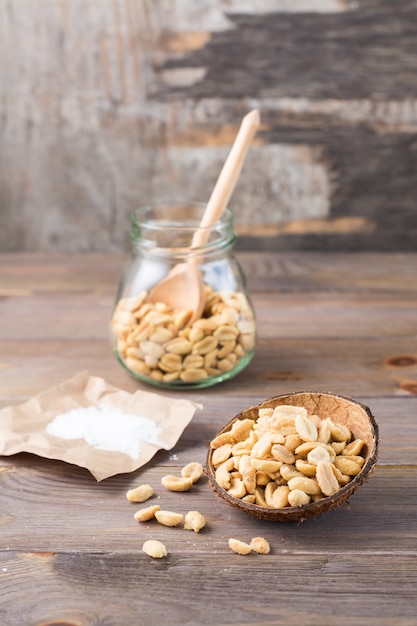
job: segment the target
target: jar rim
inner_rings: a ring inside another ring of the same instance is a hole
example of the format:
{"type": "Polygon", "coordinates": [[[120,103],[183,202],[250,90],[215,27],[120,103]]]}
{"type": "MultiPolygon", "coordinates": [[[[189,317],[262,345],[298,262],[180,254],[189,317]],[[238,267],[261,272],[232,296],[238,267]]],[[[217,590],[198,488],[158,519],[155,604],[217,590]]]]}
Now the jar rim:
{"type": "Polygon", "coordinates": [[[200,223],[206,206],[203,202],[175,201],[143,205],[134,210],[131,216],[132,224],[132,229],[130,238],[133,245],[138,244],[144,245],[154,251],[166,252],[173,251],[177,254],[189,254],[191,250],[211,250],[230,246],[235,242],[236,238],[233,225],[233,215],[229,208],[225,209],[221,217],[214,225],[201,227],[200,223]],[[193,236],[197,231],[204,232],[207,243],[197,245],[193,245],[193,236]],[[168,244],[159,244],[159,237],[163,233],[167,238],[168,244]],[[167,236],[172,234],[172,240],[167,236]]]}

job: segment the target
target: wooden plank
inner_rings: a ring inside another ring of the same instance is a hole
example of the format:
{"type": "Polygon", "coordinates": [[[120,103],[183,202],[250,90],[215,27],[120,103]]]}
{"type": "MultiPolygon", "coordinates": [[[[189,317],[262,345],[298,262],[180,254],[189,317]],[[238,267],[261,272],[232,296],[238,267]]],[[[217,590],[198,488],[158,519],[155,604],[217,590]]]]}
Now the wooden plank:
{"type": "MultiPolygon", "coordinates": [[[[390,253],[386,254],[365,252],[352,254],[340,252],[332,253],[280,251],[278,247],[274,252],[263,252],[258,255],[240,250],[238,244],[236,255],[242,266],[251,290],[272,292],[325,291],[353,291],[363,293],[388,292],[402,292],[417,293],[417,253],[390,253]]],[[[90,253],[78,254],[0,253],[0,295],[27,295],[31,291],[86,292],[114,294],[124,265],[128,258],[125,254],[108,254],[90,253]]]]}
{"type": "MultiPolygon", "coordinates": [[[[99,483],[86,471],[60,462],[43,460],[31,455],[18,455],[2,463],[0,478],[2,545],[10,551],[97,553],[103,554],[114,551],[138,552],[146,539],[156,539],[166,542],[176,556],[185,560],[192,554],[216,555],[226,566],[233,563],[234,555],[229,553],[228,534],[234,532],[245,542],[255,536],[264,536],[271,544],[274,559],[286,554],[326,555],[361,554],[415,554],[415,517],[417,513],[417,467],[378,467],[368,481],[351,498],[349,503],[304,524],[269,522],[257,520],[223,502],[211,490],[205,478],[187,493],[171,493],[161,486],[161,477],[168,473],[179,474],[181,464],[163,466],[158,460],[130,475],[120,475],[99,483]],[[143,482],[153,486],[156,496],[151,500],[163,509],[185,514],[190,510],[198,510],[205,516],[207,525],[199,534],[180,528],[167,528],[155,520],[141,524],[134,520],[133,513],[144,505],[130,503],[125,496],[126,490],[143,482]],[[328,537],[331,544],[323,543],[323,537],[328,537]],[[386,542],[394,537],[392,546],[386,542]]],[[[184,461],[196,458],[185,454],[184,461]]]]}
{"type": "Polygon", "coordinates": [[[63,624],[70,626],[99,624],[136,626],[142,616],[151,614],[156,623],[162,626],[186,624],[192,626],[211,624],[222,626],[233,623],[254,626],[274,626],[277,622],[295,626],[301,623],[313,626],[331,625],[342,626],[347,620],[360,626],[389,626],[394,622],[400,626],[414,626],[416,603],[414,591],[416,579],[415,556],[400,555],[394,569],[389,555],[369,555],[365,565],[359,555],[325,557],[281,554],[279,559],[255,556],[248,558],[242,564],[242,558],[235,555],[234,562],[226,565],[221,554],[215,556],[204,553],[187,558],[174,554],[162,562],[150,562],[139,552],[103,554],[9,554],[6,573],[2,573],[3,613],[6,626],[20,626],[22,616],[28,615],[35,624],[63,624]],[[262,593],[250,593],[255,581],[262,584],[262,593]],[[398,591],[393,591],[392,578],[397,580],[398,591]],[[338,608],[337,612],[331,600],[336,597],[338,608]]]}
{"type": "MultiPolygon", "coordinates": [[[[301,389],[330,390],[354,396],[371,396],[416,393],[416,378],[415,351],[411,352],[409,336],[399,337],[329,339],[302,337],[295,339],[259,339],[255,358],[239,376],[222,384],[222,393],[226,396],[252,396],[255,388],[260,398],[301,389]],[[410,366],[387,367],[386,360],[399,357],[411,358],[410,366]]],[[[42,340],[36,341],[3,341],[1,346],[2,362],[2,380],[9,396],[26,397],[70,378],[78,371],[87,370],[92,374],[101,376],[117,386],[132,390],[140,385],[123,370],[113,357],[107,342],[102,340],[42,340]]],[[[193,397],[204,398],[209,391],[194,393],[193,397]]]]}
{"type": "Polygon", "coordinates": [[[417,168],[415,145],[417,122],[417,96],[414,77],[417,66],[416,1],[322,0],[224,2],[213,0],[196,9],[193,2],[182,0],[167,2],[116,0],[97,3],[5,0],[0,3],[0,54],[5,59],[1,95],[2,165],[1,175],[3,227],[0,231],[0,244],[3,250],[128,250],[129,215],[138,204],[187,195],[203,201],[210,193],[241,118],[249,107],[259,107],[264,124],[232,202],[242,246],[248,249],[406,250],[415,251],[417,225],[414,208],[414,184],[417,168]]]}

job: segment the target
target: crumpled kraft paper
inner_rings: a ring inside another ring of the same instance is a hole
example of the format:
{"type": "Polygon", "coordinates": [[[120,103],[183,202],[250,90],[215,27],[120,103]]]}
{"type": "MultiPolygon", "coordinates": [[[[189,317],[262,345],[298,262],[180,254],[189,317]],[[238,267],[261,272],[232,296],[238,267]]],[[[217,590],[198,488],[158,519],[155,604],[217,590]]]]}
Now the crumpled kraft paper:
{"type": "Polygon", "coordinates": [[[100,377],[91,376],[86,372],[80,372],[70,379],[42,393],[19,405],[3,408],[0,412],[0,455],[8,456],[21,452],[29,452],[46,458],[60,460],[88,469],[96,479],[100,481],[116,474],[134,471],[148,462],[159,449],[169,450],[175,446],[185,428],[191,420],[196,410],[202,406],[187,400],[170,398],[153,393],[140,390],[130,393],[112,386],[100,377]],[[114,407],[126,413],[145,417],[160,427],[157,444],[141,441],[138,458],[134,458],[124,452],[100,449],[87,443],[84,439],[66,439],[50,434],[47,429],[50,424],[57,416],[82,407],[114,407]]]}

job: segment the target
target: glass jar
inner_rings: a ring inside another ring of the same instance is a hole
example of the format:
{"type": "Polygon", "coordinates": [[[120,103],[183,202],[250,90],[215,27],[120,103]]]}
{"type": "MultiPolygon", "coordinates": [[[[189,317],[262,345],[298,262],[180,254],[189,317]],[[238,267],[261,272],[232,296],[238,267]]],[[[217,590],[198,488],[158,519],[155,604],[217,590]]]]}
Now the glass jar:
{"type": "Polygon", "coordinates": [[[244,274],[232,251],[236,239],[231,212],[227,208],[220,220],[213,226],[204,228],[203,244],[193,245],[193,235],[202,231],[200,224],[205,205],[180,203],[173,205],[147,206],[137,209],[132,215],[132,228],[131,232],[132,254],[122,274],[111,324],[112,348],[116,357],[125,369],[139,380],[164,388],[175,389],[187,389],[207,387],[231,378],[240,372],[251,360],[255,352],[256,330],[254,310],[245,286],[244,274]],[[165,303],[147,301],[150,291],[163,280],[177,263],[197,263],[203,281],[204,307],[202,314],[193,321],[189,310],[174,309],[165,303]]]}

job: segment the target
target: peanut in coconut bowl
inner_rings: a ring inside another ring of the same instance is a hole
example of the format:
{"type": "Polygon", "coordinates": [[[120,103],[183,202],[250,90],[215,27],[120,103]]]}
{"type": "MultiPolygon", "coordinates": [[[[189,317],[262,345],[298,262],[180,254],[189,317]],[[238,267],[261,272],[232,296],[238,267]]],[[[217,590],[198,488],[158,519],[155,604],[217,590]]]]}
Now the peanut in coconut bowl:
{"type": "Polygon", "coordinates": [[[368,479],[376,464],[379,436],[378,426],[368,407],[351,398],[330,393],[310,392],[297,392],[271,398],[238,414],[211,440],[207,460],[207,473],[212,490],[229,504],[257,518],[273,521],[301,521],[318,516],[341,505],[368,479]]]}

